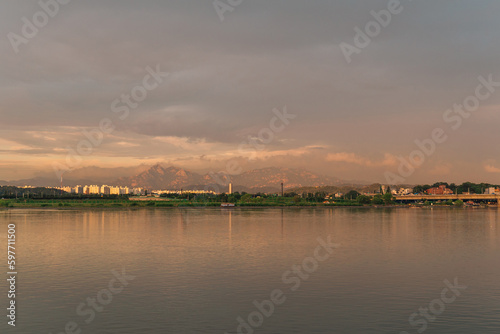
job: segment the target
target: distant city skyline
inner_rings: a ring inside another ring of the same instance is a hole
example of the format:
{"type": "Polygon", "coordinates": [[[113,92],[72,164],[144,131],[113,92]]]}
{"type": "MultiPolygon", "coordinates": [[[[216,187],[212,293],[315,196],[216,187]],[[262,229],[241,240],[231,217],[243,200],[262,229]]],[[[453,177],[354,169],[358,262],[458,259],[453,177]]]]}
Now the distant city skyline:
{"type": "Polygon", "coordinates": [[[215,9],[213,3],[188,0],[134,2],[130,1],[109,1],[105,3],[92,1],[74,1],[51,8],[42,7],[38,2],[5,2],[0,13],[0,48],[0,180],[17,180],[80,167],[128,168],[160,162],[199,172],[256,169],[270,166],[300,168],[344,180],[389,183],[388,176],[407,184],[432,183],[438,181],[500,183],[499,111],[500,95],[499,43],[494,32],[500,29],[499,1],[485,0],[479,7],[476,3],[449,1],[431,2],[401,1],[400,6],[388,8],[388,1],[246,1],[233,10],[223,13],[215,9]],[[404,169],[409,160],[421,167],[404,169]]]}

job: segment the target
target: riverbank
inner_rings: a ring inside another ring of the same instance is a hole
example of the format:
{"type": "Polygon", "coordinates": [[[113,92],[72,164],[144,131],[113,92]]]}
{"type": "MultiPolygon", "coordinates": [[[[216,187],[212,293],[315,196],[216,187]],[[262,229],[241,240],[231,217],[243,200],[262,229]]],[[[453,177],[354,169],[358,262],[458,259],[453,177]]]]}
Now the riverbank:
{"type": "MultiPolygon", "coordinates": [[[[19,199],[2,199],[0,202],[0,209],[11,208],[56,208],[60,209],[75,208],[173,208],[190,208],[221,207],[222,202],[208,202],[198,201],[176,200],[163,201],[147,200],[136,201],[125,199],[75,199],[67,200],[19,199]]],[[[448,205],[419,205],[397,204],[382,205],[378,204],[361,204],[356,201],[341,201],[333,203],[316,203],[304,202],[282,201],[267,201],[258,203],[250,203],[236,202],[234,207],[227,207],[223,209],[231,210],[233,208],[284,208],[288,207],[307,208],[329,208],[333,207],[372,208],[459,208],[464,206],[448,205]]],[[[480,208],[497,207],[495,206],[482,205],[480,206],[474,206],[474,208],[480,208]]]]}
{"type": "MultiPolygon", "coordinates": [[[[166,201],[148,200],[135,201],[131,200],[111,200],[101,199],[79,200],[25,200],[5,199],[0,201],[0,208],[82,208],[137,208],[141,207],[145,208],[166,207],[187,207],[199,208],[208,207],[221,207],[222,202],[209,202],[197,201],[175,200],[166,201]]],[[[362,207],[364,206],[354,201],[351,203],[347,202],[326,204],[322,203],[286,203],[273,202],[253,203],[235,203],[235,207],[228,207],[224,209],[247,207],[362,207]]]]}

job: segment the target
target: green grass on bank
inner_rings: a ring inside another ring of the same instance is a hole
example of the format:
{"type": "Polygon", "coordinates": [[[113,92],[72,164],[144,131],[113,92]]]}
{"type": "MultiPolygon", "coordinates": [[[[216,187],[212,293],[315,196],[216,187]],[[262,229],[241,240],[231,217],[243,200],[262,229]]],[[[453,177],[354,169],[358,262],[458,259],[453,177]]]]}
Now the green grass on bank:
{"type": "MultiPolygon", "coordinates": [[[[138,208],[143,207],[147,208],[162,207],[220,207],[221,201],[199,200],[171,199],[167,201],[145,200],[129,200],[125,198],[119,198],[117,199],[0,199],[0,208],[54,208],[58,209],[73,208],[138,208]]],[[[245,201],[236,201],[236,207],[337,207],[385,206],[382,204],[371,203],[367,204],[356,200],[341,200],[326,203],[320,202],[315,202],[284,197],[276,197],[272,198],[256,198],[245,201]]],[[[461,207],[465,204],[461,201],[449,202],[433,203],[428,202],[411,205],[421,207],[431,207],[431,203],[434,207],[461,207]]],[[[401,204],[391,203],[390,206],[408,207],[408,204],[401,204]]]]}
{"type": "MultiPolygon", "coordinates": [[[[70,199],[66,200],[52,199],[2,199],[0,202],[0,208],[79,208],[96,207],[107,208],[162,207],[219,207],[222,202],[212,201],[180,200],[158,201],[153,200],[151,201],[144,200],[138,201],[123,199],[115,199],[111,200],[107,199],[70,199]]],[[[285,199],[277,200],[263,200],[247,202],[238,202],[234,204],[238,207],[269,207],[278,206],[282,207],[297,206],[362,206],[357,201],[346,201],[326,204],[322,203],[315,203],[304,201],[299,202],[285,199]]]]}

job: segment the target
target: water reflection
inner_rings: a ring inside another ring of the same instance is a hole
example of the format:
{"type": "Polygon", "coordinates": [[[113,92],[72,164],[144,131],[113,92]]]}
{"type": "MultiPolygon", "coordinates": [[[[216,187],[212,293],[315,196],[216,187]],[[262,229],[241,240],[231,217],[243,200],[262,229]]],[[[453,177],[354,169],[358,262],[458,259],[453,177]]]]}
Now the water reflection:
{"type": "Polygon", "coordinates": [[[498,286],[500,249],[499,209],[421,209],[311,208],[193,209],[159,208],[126,210],[0,210],[0,224],[14,223],[18,225],[22,280],[20,298],[23,316],[16,333],[60,332],[68,320],[81,321],[74,309],[78,303],[100,290],[109,279],[110,270],[125,267],[139,280],[118,297],[99,318],[84,329],[90,333],[222,333],[237,326],[236,318],[252,311],[252,301],[268,298],[271,290],[283,287],[282,273],[312,254],[318,238],[330,235],[341,247],[315,272],[260,329],[260,333],[376,333],[397,332],[409,329],[408,318],[411,313],[433,300],[442,288],[442,280],[458,277],[469,286],[467,291],[426,333],[499,333],[500,290],[498,286]]]}

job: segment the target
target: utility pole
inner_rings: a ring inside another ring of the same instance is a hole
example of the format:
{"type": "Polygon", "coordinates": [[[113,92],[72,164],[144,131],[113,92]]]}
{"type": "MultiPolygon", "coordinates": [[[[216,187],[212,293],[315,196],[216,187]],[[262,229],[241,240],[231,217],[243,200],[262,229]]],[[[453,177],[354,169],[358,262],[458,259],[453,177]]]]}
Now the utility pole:
{"type": "Polygon", "coordinates": [[[282,181],[281,186],[281,196],[284,197],[284,184],[282,181]]]}

